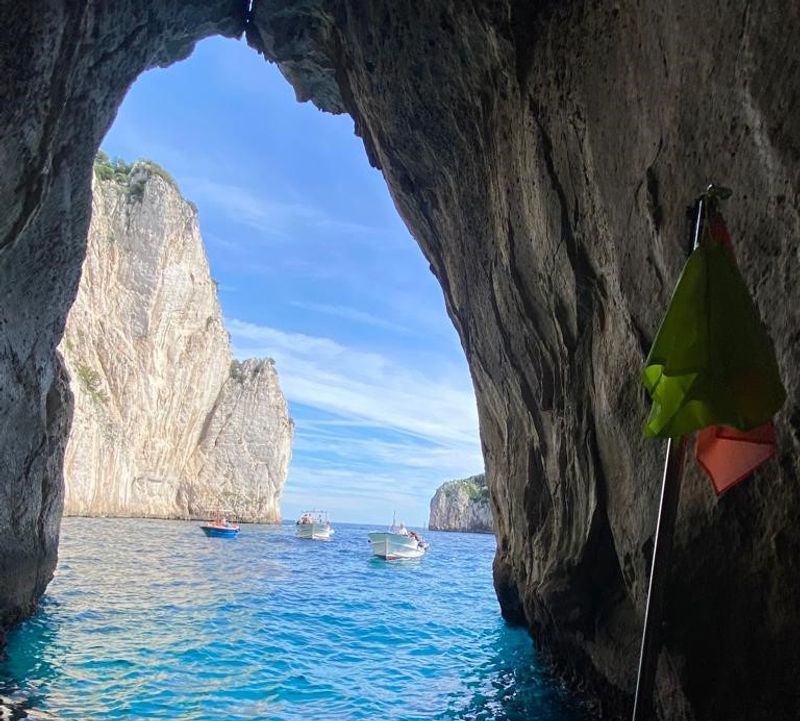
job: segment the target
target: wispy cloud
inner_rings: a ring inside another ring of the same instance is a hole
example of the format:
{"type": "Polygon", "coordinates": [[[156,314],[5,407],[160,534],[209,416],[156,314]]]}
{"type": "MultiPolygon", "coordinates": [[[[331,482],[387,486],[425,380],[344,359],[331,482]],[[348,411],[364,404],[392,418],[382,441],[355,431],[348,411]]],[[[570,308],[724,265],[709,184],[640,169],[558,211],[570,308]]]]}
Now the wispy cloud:
{"type": "Polygon", "coordinates": [[[472,389],[465,379],[436,375],[433,368],[424,373],[381,355],[346,347],[330,339],[303,335],[233,319],[227,323],[237,356],[268,355],[277,360],[284,390],[290,400],[329,412],[347,419],[355,419],[441,443],[456,443],[474,447],[478,441],[476,406],[472,389]]]}
{"type": "Polygon", "coordinates": [[[254,228],[272,238],[283,239],[296,236],[310,230],[325,233],[331,232],[353,234],[377,234],[381,230],[360,223],[334,217],[312,204],[267,196],[242,186],[217,181],[207,177],[185,176],[180,180],[185,195],[205,207],[215,207],[226,215],[230,221],[254,228]]]}
{"type": "Polygon", "coordinates": [[[423,368],[412,368],[399,359],[346,346],[331,339],[283,331],[234,319],[226,322],[238,358],[266,354],[276,359],[281,385],[294,409],[296,424],[294,455],[283,503],[287,514],[298,512],[311,498],[343,520],[379,519],[395,510],[409,521],[420,525],[426,521],[427,501],[442,481],[479,472],[483,465],[473,391],[463,368],[455,369],[447,359],[437,363],[428,354],[423,368]]]}
{"type": "Polygon", "coordinates": [[[389,523],[394,512],[409,525],[421,526],[428,522],[428,500],[432,494],[434,485],[418,482],[409,482],[408,474],[404,474],[401,468],[379,472],[346,468],[327,468],[302,464],[292,466],[282,501],[283,507],[292,517],[309,506],[309,498],[313,498],[313,505],[327,509],[337,521],[363,522],[366,518],[376,523],[389,523]]]}
{"type": "Polygon", "coordinates": [[[405,334],[410,333],[409,329],[401,325],[387,320],[377,315],[347,306],[299,301],[290,301],[292,306],[322,314],[340,318],[357,323],[405,334]]]}
{"type": "Polygon", "coordinates": [[[446,443],[426,442],[418,439],[399,436],[392,440],[383,440],[366,434],[359,437],[352,433],[343,434],[343,427],[336,427],[335,432],[327,434],[310,422],[303,420],[299,422],[294,444],[295,450],[313,457],[324,457],[326,465],[334,467],[343,460],[350,468],[353,458],[366,461],[370,467],[393,468],[403,467],[408,473],[428,478],[443,473],[443,480],[453,474],[474,472],[482,467],[482,457],[476,443],[471,447],[446,443]],[[346,444],[341,443],[344,435],[348,436],[346,444]]]}

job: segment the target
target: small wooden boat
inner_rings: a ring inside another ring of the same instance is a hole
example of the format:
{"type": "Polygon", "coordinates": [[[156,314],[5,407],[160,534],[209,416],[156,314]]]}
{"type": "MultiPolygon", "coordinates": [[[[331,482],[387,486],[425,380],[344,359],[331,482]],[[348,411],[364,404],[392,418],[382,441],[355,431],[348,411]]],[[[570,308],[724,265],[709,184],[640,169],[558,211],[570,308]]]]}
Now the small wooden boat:
{"type": "Polygon", "coordinates": [[[367,535],[374,555],[386,561],[421,558],[425,554],[429,546],[416,532],[406,529],[402,522],[398,528],[393,523],[387,532],[372,532],[367,535]]]}
{"type": "Polygon", "coordinates": [[[240,530],[238,524],[230,523],[224,515],[216,515],[201,527],[206,536],[211,537],[234,538],[238,535],[240,530]]]}
{"type": "Polygon", "coordinates": [[[327,512],[321,511],[308,511],[301,514],[296,524],[296,535],[298,538],[311,540],[330,540],[335,532],[330,523],[327,512]]]}

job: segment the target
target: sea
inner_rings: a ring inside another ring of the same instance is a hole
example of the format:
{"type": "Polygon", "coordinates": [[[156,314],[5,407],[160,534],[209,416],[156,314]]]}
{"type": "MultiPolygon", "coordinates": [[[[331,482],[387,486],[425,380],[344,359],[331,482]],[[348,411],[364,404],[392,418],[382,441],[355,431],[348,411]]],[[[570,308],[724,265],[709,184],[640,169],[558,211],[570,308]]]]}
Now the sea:
{"type": "Polygon", "coordinates": [[[293,525],[244,525],[237,539],[206,538],[196,522],[125,519],[68,518],[63,520],[58,569],[35,615],[11,631],[0,667],[0,718],[71,719],[265,720],[484,721],[583,721],[582,713],[539,664],[529,633],[504,623],[493,591],[491,569],[496,541],[492,535],[426,532],[430,551],[420,560],[387,562],[372,557],[366,534],[375,527],[339,524],[330,543],[296,539],[293,525]]]}

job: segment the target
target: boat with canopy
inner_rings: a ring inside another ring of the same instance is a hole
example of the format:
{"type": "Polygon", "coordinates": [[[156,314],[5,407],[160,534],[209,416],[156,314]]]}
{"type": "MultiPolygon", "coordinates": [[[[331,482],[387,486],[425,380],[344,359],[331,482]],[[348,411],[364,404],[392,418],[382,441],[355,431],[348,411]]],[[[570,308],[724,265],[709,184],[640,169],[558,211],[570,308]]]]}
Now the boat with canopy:
{"type": "Polygon", "coordinates": [[[312,510],[314,511],[306,511],[301,514],[296,523],[296,537],[309,540],[321,540],[328,541],[336,533],[330,523],[328,512],[312,510]]]}

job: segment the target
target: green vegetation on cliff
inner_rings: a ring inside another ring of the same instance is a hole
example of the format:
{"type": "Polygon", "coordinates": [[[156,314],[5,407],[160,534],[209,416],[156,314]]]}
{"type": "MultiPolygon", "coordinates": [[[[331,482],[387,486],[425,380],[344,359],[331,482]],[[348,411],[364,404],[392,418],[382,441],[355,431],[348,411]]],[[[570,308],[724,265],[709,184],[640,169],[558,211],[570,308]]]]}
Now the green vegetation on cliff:
{"type": "Polygon", "coordinates": [[[77,367],[77,374],[80,385],[83,391],[90,395],[95,402],[103,404],[108,403],[108,396],[101,388],[101,378],[99,373],[95,370],[80,363],[77,367]]]}
{"type": "Polygon", "coordinates": [[[450,481],[442,485],[441,489],[445,496],[449,497],[457,492],[460,487],[465,491],[471,502],[488,502],[489,496],[488,487],[486,481],[485,474],[481,473],[467,478],[450,481]]]}
{"type": "Polygon", "coordinates": [[[111,159],[103,150],[98,150],[95,159],[94,169],[98,179],[106,181],[111,180],[118,183],[128,183],[131,170],[133,165],[119,158],[111,159]]]}
{"type": "Polygon", "coordinates": [[[121,185],[126,185],[131,196],[138,200],[142,197],[146,177],[131,177],[134,170],[142,169],[149,175],[156,175],[178,190],[178,184],[170,173],[153,161],[144,159],[129,163],[120,158],[111,159],[104,151],[98,149],[95,159],[94,170],[98,179],[104,181],[111,181],[121,185]]]}
{"type": "Polygon", "coordinates": [[[493,532],[494,525],[488,487],[484,473],[465,478],[446,482],[439,487],[431,500],[430,507],[429,528],[433,530],[489,533],[493,532]]]}

